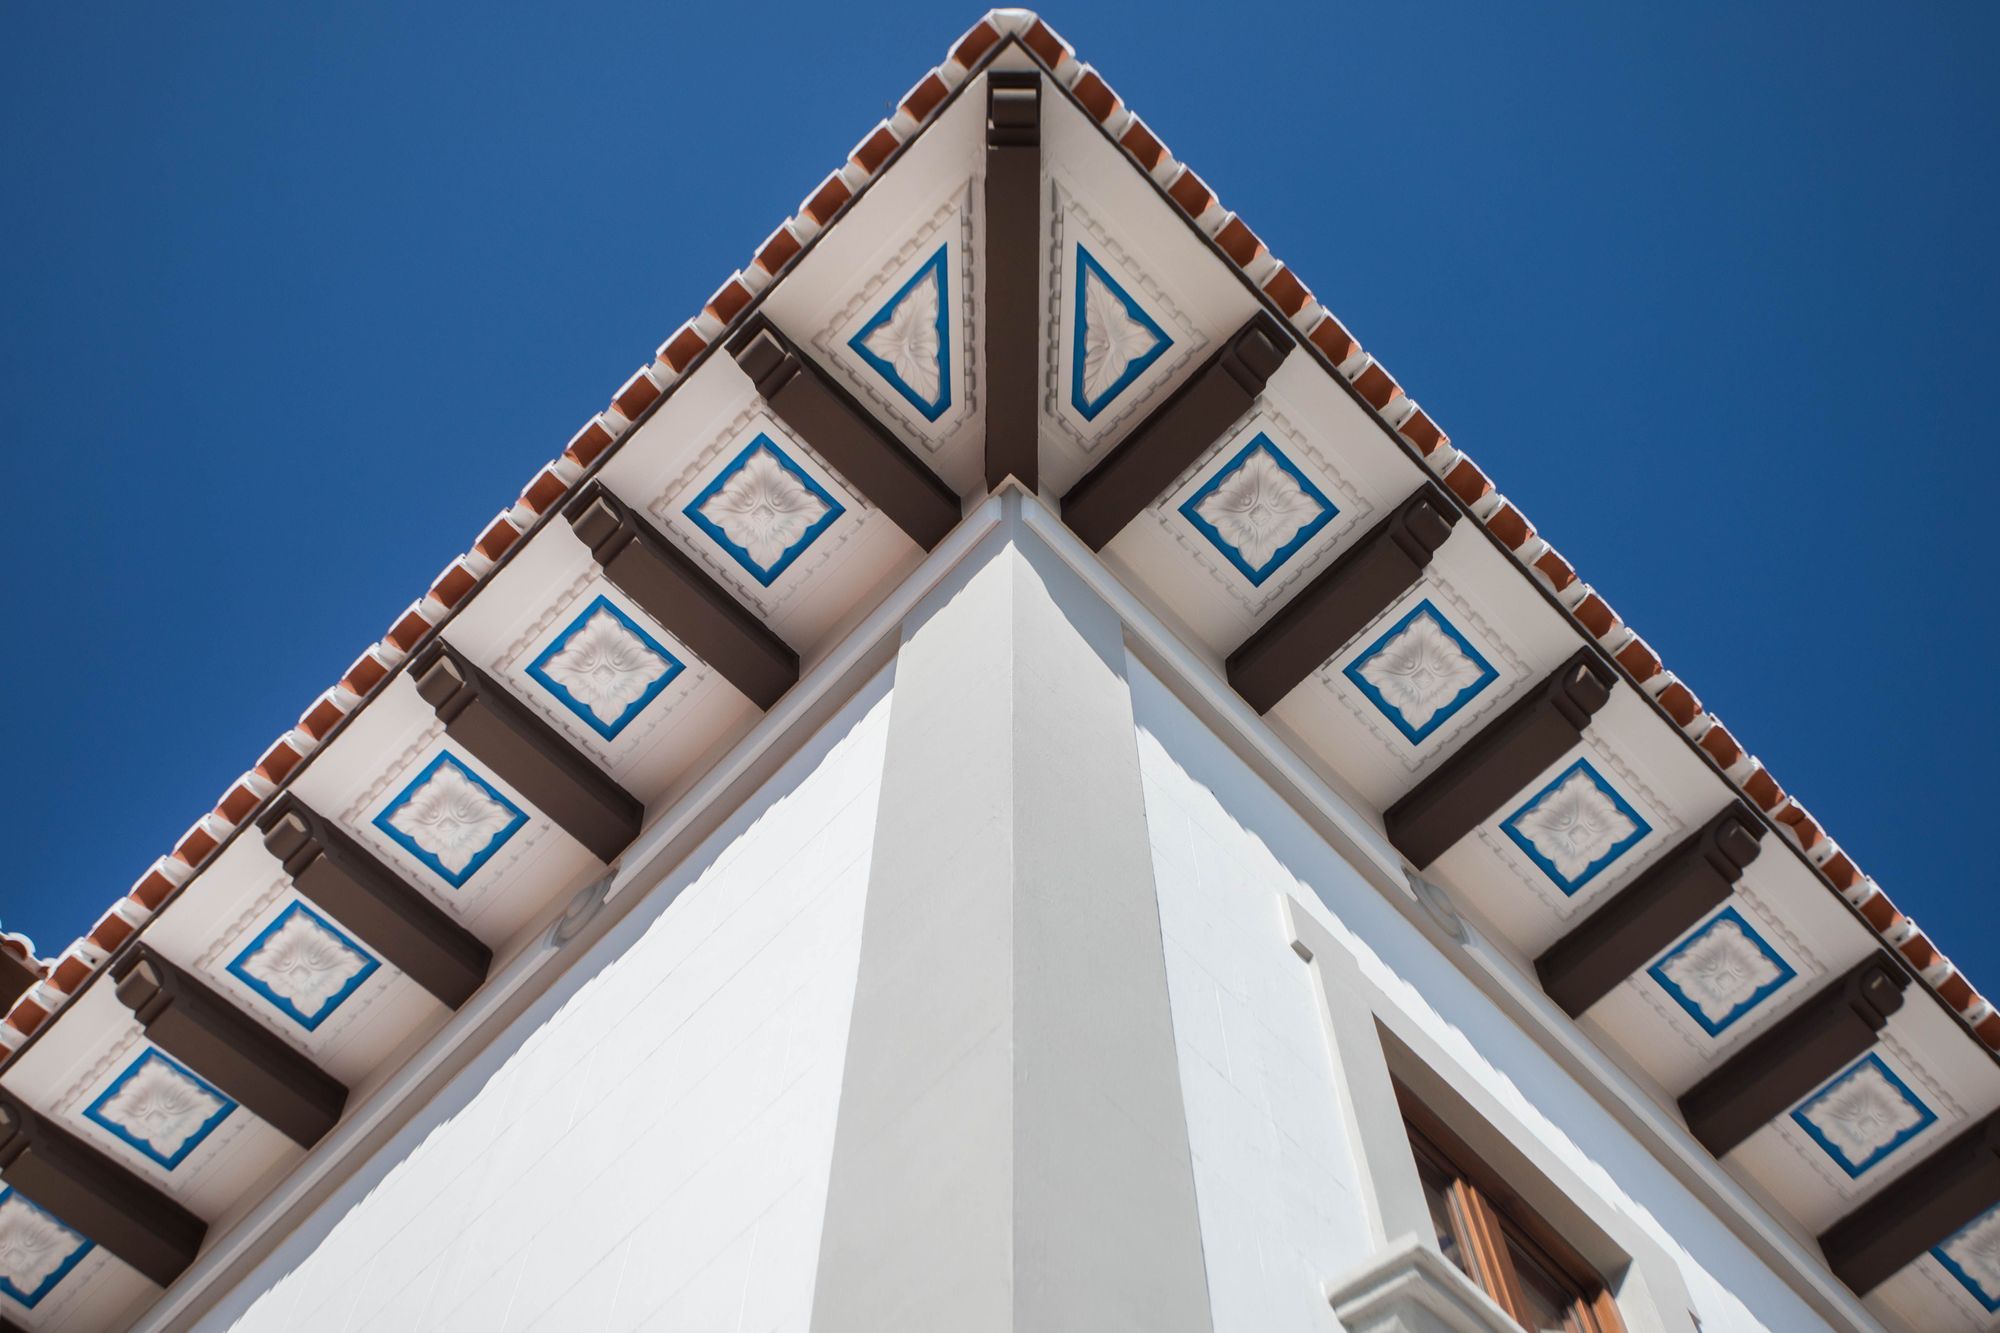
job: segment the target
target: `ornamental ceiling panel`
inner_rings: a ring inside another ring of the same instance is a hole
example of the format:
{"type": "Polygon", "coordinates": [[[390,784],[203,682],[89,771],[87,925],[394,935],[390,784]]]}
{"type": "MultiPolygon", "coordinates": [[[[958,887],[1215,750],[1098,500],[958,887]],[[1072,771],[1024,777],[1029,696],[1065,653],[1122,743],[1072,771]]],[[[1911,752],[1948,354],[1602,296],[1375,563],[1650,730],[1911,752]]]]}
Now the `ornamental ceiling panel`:
{"type": "Polygon", "coordinates": [[[455,737],[404,676],[354,724],[364,743],[332,750],[303,774],[294,789],[306,804],[341,827],[364,848],[489,944],[505,942],[601,870],[601,863],[455,737]]]}
{"type": "Polygon", "coordinates": [[[750,726],[759,712],[719,673],[609,580],[566,523],[539,535],[495,580],[494,595],[477,601],[452,626],[451,641],[637,797],[655,801],[711,749],[750,726]]]}
{"type": "Polygon", "coordinates": [[[1052,495],[1066,491],[1258,308],[1255,300],[1142,173],[1137,172],[1082,113],[1062,99],[1044,97],[1042,119],[1046,253],[1043,258],[1042,403],[1042,483],[1052,495]]]}
{"type": "Polygon", "coordinates": [[[728,357],[717,357],[688,379],[636,435],[647,447],[624,450],[606,468],[603,479],[712,579],[808,660],[865,611],[877,589],[897,580],[921,559],[921,548],[766,406],[745,374],[728,357]]]}
{"type": "Polygon", "coordinates": [[[1945,1011],[1913,987],[1868,1052],[1854,1059],[1730,1153],[1725,1161],[1815,1235],[1902,1175],[1971,1122],[2000,1107],[2000,1074],[1957,1058],[1961,1036],[1945,1011]]]}
{"type": "Polygon", "coordinates": [[[367,1086],[384,1074],[397,1050],[415,1033],[445,1014],[445,1010],[329,909],[302,898],[276,861],[254,836],[233,842],[170,913],[163,913],[147,930],[146,941],[165,958],[191,972],[353,1090],[367,1086]]]}
{"type": "Polygon", "coordinates": [[[9,1068],[8,1088],[26,1103],[211,1224],[228,1214],[266,1173],[299,1157],[297,1145],[147,1038],[108,984],[88,988],[64,1011],[70,1039],[59,1045],[38,1046],[9,1068]]]}

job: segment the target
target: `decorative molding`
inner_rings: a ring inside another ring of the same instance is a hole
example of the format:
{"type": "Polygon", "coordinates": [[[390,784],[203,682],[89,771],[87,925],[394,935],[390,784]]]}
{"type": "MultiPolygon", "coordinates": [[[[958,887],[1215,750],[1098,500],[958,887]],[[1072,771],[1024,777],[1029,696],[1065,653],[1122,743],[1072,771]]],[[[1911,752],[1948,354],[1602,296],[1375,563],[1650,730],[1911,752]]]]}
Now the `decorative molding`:
{"type": "Polygon", "coordinates": [[[610,740],[545,688],[524,689],[522,697],[559,728],[614,765],[641,750],[690,697],[711,679],[712,668],[620,589],[615,589],[596,564],[578,576],[510,642],[497,659],[499,673],[508,679],[527,676],[527,665],[551,645],[553,625],[573,623],[586,605],[600,597],[612,602],[621,613],[635,620],[684,668],[610,740]]]}
{"type": "Polygon", "coordinates": [[[1419,773],[1443,755],[1453,740],[1517,697],[1530,680],[1528,664],[1498,632],[1486,615],[1433,567],[1410,590],[1362,627],[1352,640],[1313,674],[1406,772],[1419,773]],[[1414,745],[1345,673],[1346,665],[1365,654],[1387,624],[1392,624],[1427,599],[1449,606],[1452,622],[1478,647],[1489,662],[1497,660],[1501,675],[1494,688],[1485,690],[1446,725],[1426,737],[1422,745],[1414,745]]]}
{"type": "Polygon", "coordinates": [[[442,749],[371,821],[372,825],[453,889],[462,888],[528,821],[527,814],[448,749],[442,749]]]}
{"type": "Polygon", "coordinates": [[[12,1190],[163,1287],[171,1285],[198,1253],[207,1225],[152,1184],[53,1121],[34,1112],[8,1094],[0,1093],[0,1168],[12,1190]]]}
{"type": "Polygon", "coordinates": [[[1575,746],[1593,716],[1608,702],[1618,676],[1595,648],[1585,647],[1574,654],[1383,813],[1389,841],[1421,871],[1508,802],[1529,782],[1575,746]]]}
{"type": "Polygon", "coordinates": [[[1268,711],[1340,650],[1363,624],[1370,623],[1413,586],[1452,531],[1459,515],[1435,485],[1428,482],[1323,569],[1296,597],[1230,655],[1225,666],[1231,684],[1259,713],[1268,711]]]}
{"type": "Polygon", "coordinates": [[[798,680],[799,656],[711,575],[630,506],[597,481],[591,481],[568,504],[565,515],[607,580],[759,708],[769,708],[798,680]]]}
{"type": "Polygon", "coordinates": [[[1151,401],[1208,342],[1152,273],[1098,222],[1066,181],[1051,176],[1046,360],[1043,411],[1087,457],[1129,418],[1151,401]],[[1172,341],[1114,393],[1100,401],[1099,410],[1086,420],[1071,405],[1078,320],[1076,297],[1079,284],[1077,253],[1087,244],[1094,265],[1144,310],[1151,322],[1172,341]]]}
{"type": "Polygon", "coordinates": [[[607,596],[599,593],[522,672],[568,713],[604,741],[615,741],[638,716],[683,673],[687,665],[607,596]]]}
{"type": "Polygon", "coordinates": [[[93,1242],[12,1188],[0,1189],[0,1292],[27,1310],[34,1310],[94,1248],[93,1242]]]}
{"type": "Polygon", "coordinates": [[[1428,599],[1424,599],[1361,651],[1342,671],[1351,683],[1412,746],[1418,746],[1498,679],[1500,674],[1459,629],[1428,599]]]}
{"type": "Polygon", "coordinates": [[[1270,315],[1260,312],[1245,323],[1209,358],[1138,424],[1090,472],[1072,486],[1062,499],[1062,518],[1087,545],[1100,550],[1169,488],[1170,484],[1252,410],[1264,388],[1294,345],[1289,335],[1270,315]]]}
{"type": "Polygon", "coordinates": [[[1328,1287],[1328,1298],[1341,1327],[1347,1333],[1519,1333],[1519,1326],[1490,1296],[1431,1245],[1407,1234],[1328,1287]]]}
{"type": "MultiPolygon", "coordinates": [[[[417,691],[445,724],[448,737],[601,861],[612,861],[637,834],[644,806],[500,683],[443,639],[434,639],[411,663],[417,691]]],[[[457,887],[528,821],[526,815],[471,769],[442,753],[423,777],[377,817],[378,826],[406,834],[417,853],[457,887]],[[456,780],[447,776],[454,766],[460,771],[456,780]],[[510,816],[504,825],[495,824],[503,813],[510,816]]]]}
{"type": "MultiPolygon", "coordinates": [[[[863,494],[921,548],[931,550],[959,521],[962,507],[958,494],[833,378],[806,357],[776,325],[760,315],[732,338],[727,348],[763,400],[796,438],[806,441],[848,484],[848,489],[863,494]]],[[[761,441],[768,454],[757,453],[755,441],[683,510],[698,526],[713,536],[726,529],[725,547],[740,561],[752,541],[792,549],[788,538],[801,519],[812,519],[800,540],[801,548],[837,519],[843,506],[767,437],[761,441]],[[766,537],[767,513],[782,519],[782,534],[766,537]],[[808,497],[831,508],[832,513],[817,515],[808,497]]],[[[748,569],[766,587],[775,579],[789,559],[773,562],[753,552],[748,569]]]]}
{"type": "Polygon", "coordinates": [[[1798,969],[1757,931],[1735,906],[1725,906],[1648,968],[1648,975],[1711,1037],[1719,1036],[1799,976],[1798,969]]]}
{"type": "Polygon", "coordinates": [[[1838,977],[1755,1038],[1745,1043],[1678,1099],[1689,1132],[1718,1158],[1802,1101],[1824,1091],[1826,1083],[1871,1049],[1890,1016],[1901,1007],[1908,975],[1884,953],[1878,952],[1838,977]]]}
{"type": "MultiPolygon", "coordinates": [[[[716,580],[767,620],[775,619],[803,585],[865,526],[875,507],[839,481],[833,469],[812,447],[782,427],[761,401],[741,410],[645,508],[655,522],[716,580]],[[785,576],[766,586],[685,514],[686,508],[728,465],[738,460],[760,435],[781,446],[789,458],[846,511],[851,521],[833,524],[823,537],[808,544],[784,569],[785,576]]],[[[574,525],[585,511],[578,496],[567,509],[574,525]]],[[[599,483],[589,494],[609,494],[599,483]]],[[[663,621],[679,637],[679,625],[663,621]]]]}
{"type": "Polygon", "coordinates": [[[314,1032],[380,969],[380,960],[302,900],[294,899],[234,956],[225,970],[274,1010],[307,1032],[314,1032]]]}
{"type": "Polygon", "coordinates": [[[1871,1050],[1792,1111],[1791,1119],[1851,1177],[1858,1177],[1938,1121],[1938,1115],[1871,1050]]]}
{"type": "Polygon", "coordinates": [[[854,391],[928,450],[937,451],[979,406],[979,325],[973,314],[974,245],[971,179],[957,183],[913,232],[894,245],[862,284],[823,321],[811,344],[854,391]],[[929,416],[862,356],[854,341],[887,303],[886,297],[928,267],[940,248],[946,253],[941,275],[946,291],[947,340],[951,340],[949,374],[944,388],[950,402],[934,417],[929,416]]]}
{"type": "MultiPolygon", "coordinates": [[[[112,972],[117,1000],[131,1010],[149,1040],[214,1095],[238,1103],[301,1146],[312,1148],[338,1121],[348,1096],[346,1088],[260,1023],[143,943],[120,957],[112,972]]],[[[288,921],[312,919],[311,911],[296,903],[288,921]]],[[[350,976],[337,980],[343,997],[354,985],[350,976]]],[[[321,1014],[334,992],[328,991],[320,997],[321,1014]]],[[[183,1156],[192,1143],[177,1149],[183,1156]]]]}
{"type": "Polygon", "coordinates": [[[1587,758],[1579,758],[1501,821],[1500,829],[1568,898],[1574,895],[1655,830],[1653,826],[1587,758]]]}
{"type": "Polygon", "coordinates": [[[168,1171],[176,1169],[237,1107],[237,1102],[174,1059],[149,1044],[84,1110],[82,1116],[168,1171]]]}

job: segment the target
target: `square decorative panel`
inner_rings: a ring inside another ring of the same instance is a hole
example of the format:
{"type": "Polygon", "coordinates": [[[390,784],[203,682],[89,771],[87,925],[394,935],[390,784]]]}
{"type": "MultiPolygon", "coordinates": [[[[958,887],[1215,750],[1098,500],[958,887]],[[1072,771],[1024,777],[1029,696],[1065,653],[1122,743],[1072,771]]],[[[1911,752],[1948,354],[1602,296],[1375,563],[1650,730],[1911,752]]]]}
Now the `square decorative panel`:
{"type": "Polygon", "coordinates": [[[1858,1177],[1937,1120],[1937,1115],[1872,1051],[1805,1101],[1791,1113],[1796,1124],[1851,1177],[1858,1177]]]}
{"type": "Polygon", "coordinates": [[[383,833],[455,888],[463,886],[527,821],[526,814],[482,778],[448,752],[441,752],[372,821],[383,833]]]}
{"type": "Polygon", "coordinates": [[[84,1116],[166,1169],[174,1169],[235,1109],[236,1103],[206,1081],[156,1049],[148,1047],[84,1110],[84,1116]]]}
{"type": "Polygon", "coordinates": [[[1989,1210],[1931,1250],[1931,1255],[1987,1312],[2000,1312],[2000,1206],[1989,1210]]]}
{"type": "Polygon", "coordinates": [[[683,663],[606,597],[599,595],[570,623],[526,669],[526,674],[605,740],[613,740],[685,669],[683,663]]]}
{"type": "Polygon", "coordinates": [[[760,432],[684,510],[686,516],[761,584],[768,588],[845,510],[839,502],[780,449],[767,435],[760,432]]]}
{"type": "Polygon", "coordinates": [[[1340,512],[1331,500],[1261,431],[1181,507],[1180,512],[1254,586],[1260,585],[1340,512]]]}
{"type": "Polygon", "coordinates": [[[0,1190],[0,1291],[25,1308],[32,1309],[92,1250],[94,1243],[12,1189],[0,1190]]]}
{"type": "Polygon", "coordinates": [[[1682,940],[1648,969],[1649,976],[1710,1035],[1715,1037],[1776,992],[1798,973],[1743,917],[1735,907],[1730,905],[1682,940]]]}
{"type": "Polygon", "coordinates": [[[1573,895],[1651,832],[1651,826],[1587,759],[1579,759],[1501,823],[1502,830],[1565,895],[1573,895]]]}
{"type": "Polygon", "coordinates": [[[941,243],[921,268],[875,312],[849,342],[849,347],[928,421],[935,422],[951,406],[952,356],[949,320],[948,246],[941,243]]]}
{"type": "Polygon", "coordinates": [[[354,940],[302,902],[293,901],[228,964],[227,971],[307,1031],[313,1031],[378,969],[380,962],[354,940]]]}
{"type": "Polygon", "coordinates": [[[1076,282],[1070,394],[1071,406],[1087,421],[1092,421],[1173,345],[1173,338],[1080,242],[1075,249],[1076,282]]]}
{"type": "Polygon", "coordinates": [[[1346,668],[1344,674],[1412,745],[1424,741],[1498,677],[1497,671],[1427,598],[1396,622],[1346,668]]]}

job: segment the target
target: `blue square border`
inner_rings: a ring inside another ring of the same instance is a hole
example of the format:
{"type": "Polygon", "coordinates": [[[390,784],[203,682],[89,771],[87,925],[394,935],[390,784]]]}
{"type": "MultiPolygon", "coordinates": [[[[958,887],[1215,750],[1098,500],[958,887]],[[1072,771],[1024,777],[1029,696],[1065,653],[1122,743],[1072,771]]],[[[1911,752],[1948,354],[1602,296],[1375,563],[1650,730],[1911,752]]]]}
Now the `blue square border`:
{"type": "Polygon", "coordinates": [[[813,478],[801,468],[765,433],[759,432],[745,448],[684,508],[683,513],[765,587],[769,587],[846,509],[813,478]],[[725,531],[701,512],[701,507],[760,449],[768,449],[780,465],[827,505],[827,511],[792,544],[768,570],[756,562],[745,549],[730,539],[725,531]]]}
{"type": "Polygon", "coordinates": [[[226,971],[309,1032],[314,1031],[380,967],[380,961],[356,941],[302,901],[295,899],[242,949],[228,965],[226,971]],[[292,918],[302,914],[362,959],[364,965],[315,1014],[309,1017],[289,999],[278,994],[266,983],[247,970],[246,962],[292,918]]]}
{"type": "Polygon", "coordinates": [[[1076,281],[1073,302],[1071,405],[1086,421],[1092,421],[1113,401],[1174,345],[1174,340],[1139,302],[1131,296],[1079,242],[1076,246],[1076,281]],[[1141,356],[1130,361],[1118,380],[1104,390],[1094,402],[1086,398],[1083,383],[1087,329],[1087,276],[1093,272],[1119,300],[1129,314],[1156,336],[1155,345],[1141,356]]]}
{"type": "Polygon", "coordinates": [[[949,242],[940,245],[936,251],[849,340],[848,345],[862,361],[878,373],[929,422],[936,422],[952,403],[948,268],[949,242]],[[865,343],[867,336],[890,319],[910,292],[930,275],[935,270],[939,297],[936,324],[939,341],[938,365],[940,380],[938,401],[934,404],[926,400],[904,381],[893,365],[876,355],[865,343]]]}
{"type": "Polygon", "coordinates": [[[1717,1036],[1796,977],[1796,969],[1774,949],[1762,935],[1745,920],[1734,905],[1729,905],[1691,932],[1647,969],[1649,976],[1711,1037],[1717,1036]],[[1684,993],[1667,975],[1665,966],[1725,920],[1732,920],[1762,954],[1780,969],[1780,975],[1748,996],[1720,1020],[1711,1022],[1701,1007],[1684,993]]]}
{"type": "Polygon", "coordinates": [[[463,887],[527,821],[527,815],[482,777],[447,751],[441,751],[372,821],[375,827],[454,888],[463,887]],[[467,865],[463,871],[456,874],[448,870],[438,858],[390,822],[390,816],[411,798],[412,793],[424,785],[438,769],[447,764],[455,768],[511,813],[512,818],[467,865]]]}
{"type": "Polygon", "coordinates": [[[615,740],[625,727],[684,671],[685,663],[636,623],[632,618],[601,593],[587,605],[526,668],[525,673],[605,740],[615,740]],[[569,641],[599,610],[608,613],[653,652],[667,662],[667,669],[613,721],[605,723],[598,714],[547,672],[547,664],[563,651],[569,641]]]}
{"type": "Polygon", "coordinates": [[[1985,1221],[2000,1209],[1992,1208],[1976,1217],[1930,1250],[1932,1256],[1968,1293],[1988,1313],[2000,1312],[2000,1294],[1989,1295],[1979,1283],[1945,1252],[1944,1246],[1961,1234],[1985,1221]]]}
{"type": "Polygon", "coordinates": [[[1580,758],[1542,787],[1502,822],[1501,829],[1518,848],[1567,896],[1572,896],[1620,857],[1653,831],[1652,826],[1587,759],[1580,758]],[[1573,880],[1566,879],[1516,826],[1518,821],[1581,769],[1599,790],[1608,796],[1616,808],[1635,825],[1634,832],[1614,844],[1590,864],[1573,880]]]}
{"type": "Polygon", "coordinates": [[[234,1100],[182,1064],[150,1045],[84,1110],[85,1117],[146,1157],[171,1171],[187,1158],[238,1105],[234,1100]],[[104,1115],[103,1108],[139,1071],[152,1061],[160,1062],[220,1100],[220,1107],[181,1144],[180,1148],[170,1156],[162,1153],[148,1140],[133,1134],[104,1115]]]}
{"type": "Polygon", "coordinates": [[[1350,662],[1342,673],[1397,729],[1413,745],[1420,744],[1446,723],[1472,699],[1498,678],[1498,671],[1435,606],[1429,598],[1424,598],[1350,662]],[[1361,672],[1361,668],[1379,654],[1387,643],[1401,633],[1420,616],[1429,615],[1435,622],[1481,670],[1479,678],[1466,686],[1454,698],[1438,709],[1421,728],[1412,728],[1400,713],[1361,672]]]}
{"type": "Polygon", "coordinates": [[[1790,1114],[1793,1121],[1852,1178],[1857,1178],[1937,1121],[1937,1114],[1908,1087],[1874,1052],[1870,1052],[1803,1100],[1790,1114]],[[1857,1164],[1853,1163],[1819,1131],[1805,1115],[1805,1111],[1869,1064],[1873,1064],[1886,1080],[1923,1114],[1923,1118],[1874,1151],[1868,1158],[1857,1164]]]}
{"type": "Polygon", "coordinates": [[[18,1197],[21,1203],[50,1220],[78,1239],[79,1246],[31,1292],[24,1292],[9,1279],[0,1276],[0,1291],[26,1309],[33,1310],[95,1247],[95,1242],[84,1236],[58,1217],[10,1187],[0,1187],[0,1204],[10,1197],[18,1197]]]}
{"type": "Polygon", "coordinates": [[[1339,508],[1260,430],[1247,444],[1209,478],[1179,509],[1182,516],[1216,547],[1253,586],[1260,586],[1340,513],[1339,508]],[[1321,512],[1301,528],[1260,567],[1252,567],[1212,524],[1199,514],[1196,506],[1246,463],[1252,453],[1260,449],[1267,453],[1278,467],[1294,479],[1303,491],[1321,506],[1321,512]]]}

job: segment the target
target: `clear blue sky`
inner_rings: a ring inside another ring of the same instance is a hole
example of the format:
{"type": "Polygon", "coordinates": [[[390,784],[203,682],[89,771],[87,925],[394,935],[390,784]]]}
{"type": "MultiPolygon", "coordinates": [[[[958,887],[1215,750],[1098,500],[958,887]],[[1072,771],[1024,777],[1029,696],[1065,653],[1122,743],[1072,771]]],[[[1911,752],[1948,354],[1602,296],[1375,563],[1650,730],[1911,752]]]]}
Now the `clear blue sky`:
{"type": "MultiPolygon", "coordinates": [[[[321,691],[931,64],[980,11],[930,4],[159,5],[11,5],[0,21],[0,413],[15,504],[1,536],[7,584],[4,921],[53,951],[79,932],[321,691]]],[[[1999,993],[1989,754],[1996,740],[1988,402],[1997,364],[2000,10],[1989,4],[1355,5],[1053,8],[1048,17],[1281,254],[1948,952],[1999,993]]]]}

